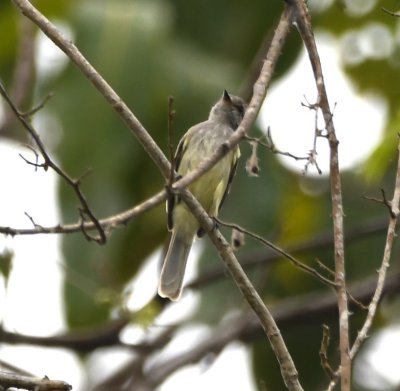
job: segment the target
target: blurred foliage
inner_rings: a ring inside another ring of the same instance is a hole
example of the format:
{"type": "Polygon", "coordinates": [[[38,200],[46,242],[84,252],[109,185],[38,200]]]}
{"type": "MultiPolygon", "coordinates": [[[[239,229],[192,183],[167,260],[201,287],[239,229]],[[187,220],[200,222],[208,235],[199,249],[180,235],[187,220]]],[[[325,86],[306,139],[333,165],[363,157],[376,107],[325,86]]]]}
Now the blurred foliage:
{"type": "MultiPolygon", "coordinates": [[[[1,79],[6,80],[10,80],[15,67],[17,49],[18,35],[17,25],[19,16],[16,14],[16,10],[10,1],[2,1],[0,4],[0,22],[2,37],[0,41],[0,71],[1,79]]],[[[48,17],[61,18],[65,16],[70,7],[74,5],[74,1],[66,2],[55,2],[52,0],[38,0],[34,3],[39,9],[43,9],[48,17]]]]}
{"type": "MultiPolygon", "coordinates": [[[[107,0],[63,1],[41,0],[34,3],[45,15],[68,26],[79,49],[126,102],[163,150],[167,153],[167,103],[169,94],[175,97],[174,145],[189,126],[206,118],[211,105],[225,88],[233,93],[240,94],[244,80],[252,79],[250,68],[262,41],[271,34],[282,9],[282,2],[255,0],[250,5],[240,0],[190,2],[186,0],[107,0]]],[[[83,189],[98,218],[106,217],[136,205],[162,188],[164,180],[142,148],[116,114],[72,64],[68,63],[59,73],[39,81],[35,87],[35,97],[38,101],[51,90],[56,94],[42,112],[58,120],[62,131],[54,150],[66,171],[79,178],[90,167],[93,171],[84,180],[83,189]]],[[[384,187],[389,194],[393,186],[397,136],[400,126],[400,86],[396,84],[400,65],[400,20],[382,12],[381,7],[395,11],[399,4],[393,0],[354,1],[310,1],[315,29],[328,32],[337,38],[343,61],[343,68],[361,93],[374,93],[385,98],[389,108],[386,131],[380,144],[364,165],[343,175],[345,227],[357,226],[373,217],[384,216],[387,212],[382,206],[362,198],[366,195],[379,197],[378,187],[384,187]]],[[[105,247],[88,241],[80,234],[63,237],[63,246],[66,266],[65,297],[66,317],[70,328],[87,327],[104,322],[118,303],[126,284],[134,277],[146,258],[164,243],[167,237],[165,211],[162,205],[113,232],[105,247]]],[[[231,194],[223,208],[221,218],[235,222],[286,247],[331,230],[329,182],[327,178],[303,177],[284,168],[276,156],[260,149],[261,171],[259,178],[249,178],[244,171],[245,161],[250,154],[250,146],[243,144],[241,161],[231,194]]],[[[320,282],[296,269],[284,259],[267,269],[261,265],[248,272],[262,294],[271,302],[301,293],[327,289],[320,282]]],[[[326,378],[319,364],[318,351],[322,333],[320,324],[311,323],[307,326],[294,327],[285,336],[300,372],[304,389],[311,390],[325,384],[326,378]]],[[[202,289],[202,301],[195,316],[196,321],[216,323],[228,312],[244,304],[231,279],[225,278],[202,289]]],[[[17,14],[8,1],[0,2],[0,77],[10,86],[16,60],[17,32],[17,14]]],[[[384,239],[383,234],[346,246],[349,279],[358,279],[373,274],[379,265],[384,239]]],[[[274,355],[263,340],[254,342],[254,372],[260,389],[284,390],[274,355]]],[[[301,41],[293,31],[280,59],[275,77],[284,77],[301,49],[301,41]]],[[[60,201],[64,222],[78,221],[77,200],[70,190],[60,183],[60,201]]],[[[332,249],[294,254],[315,267],[317,258],[333,269],[332,249]]],[[[203,239],[205,248],[199,265],[200,272],[220,265],[211,246],[203,239]]],[[[245,247],[238,252],[239,258],[251,251],[264,251],[259,243],[247,238],[245,247]]],[[[331,327],[335,333],[335,320],[329,319],[331,327]]],[[[260,129],[253,129],[253,135],[259,136],[260,129]]],[[[353,333],[359,322],[353,322],[353,333]]]]}
{"type": "Polygon", "coordinates": [[[13,257],[14,255],[12,251],[6,249],[1,253],[0,254],[0,273],[4,279],[4,283],[5,287],[7,287],[9,279],[13,264],[13,257]]]}

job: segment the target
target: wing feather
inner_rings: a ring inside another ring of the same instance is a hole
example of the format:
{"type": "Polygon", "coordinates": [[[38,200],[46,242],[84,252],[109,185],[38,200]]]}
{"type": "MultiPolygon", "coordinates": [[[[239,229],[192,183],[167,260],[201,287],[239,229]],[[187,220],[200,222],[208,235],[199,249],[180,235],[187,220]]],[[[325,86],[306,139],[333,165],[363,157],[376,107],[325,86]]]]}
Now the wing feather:
{"type": "MultiPolygon", "coordinates": [[[[180,141],[177,148],[174,158],[173,163],[173,169],[177,172],[179,171],[179,167],[182,160],[183,155],[187,148],[187,139],[186,134],[180,141]]],[[[167,200],[166,204],[167,214],[167,227],[170,232],[173,228],[173,209],[176,203],[180,201],[178,197],[171,195],[167,200]]],[[[180,175],[174,179],[179,179],[180,175]]]]}
{"type": "Polygon", "coordinates": [[[239,147],[235,152],[233,157],[231,169],[229,174],[228,181],[226,188],[220,203],[218,210],[219,211],[222,205],[230,191],[233,179],[236,173],[237,169],[238,161],[240,156],[240,152],[239,147]]]}

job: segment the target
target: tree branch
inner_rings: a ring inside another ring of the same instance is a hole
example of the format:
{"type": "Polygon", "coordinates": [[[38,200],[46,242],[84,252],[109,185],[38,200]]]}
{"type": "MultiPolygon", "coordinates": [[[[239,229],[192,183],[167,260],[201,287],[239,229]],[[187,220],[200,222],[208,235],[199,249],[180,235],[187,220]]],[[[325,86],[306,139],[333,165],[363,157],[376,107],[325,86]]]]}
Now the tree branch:
{"type": "MultiPolygon", "coordinates": [[[[42,14],[27,0],[11,0],[21,12],[39,27],[71,60],[118,114],[128,126],[128,127],[160,170],[167,182],[170,175],[171,166],[168,160],[162,151],[147,131],[128,107],[111,87],[88,61],[74,44],[69,40],[42,14]]],[[[207,171],[221,159],[232,149],[236,146],[243,137],[246,132],[254,123],[260,107],[262,100],[265,96],[267,87],[272,75],[273,68],[269,67],[270,74],[263,74],[263,80],[259,79],[254,87],[262,98],[259,102],[260,104],[251,103],[248,109],[240,127],[224,145],[209,159],[200,164],[198,168],[178,181],[173,184],[173,190],[183,189],[207,171]]]]}
{"type": "Polygon", "coordinates": [[[362,343],[367,337],[375,315],[383,290],[387,271],[390,265],[390,261],[394,240],[396,236],[395,230],[399,213],[400,191],[400,142],[398,148],[398,162],[394,193],[391,203],[391,211],[389,214],[389,222],[383,257],[380,269],[378,271],[378,277],[376,289],[368,308],[368,313],[364,324],[352,346],[350,353],[351,360],[353,359],[357,353],[362,343]]]}
{"type": "Polygon", "coordinates": [[[336,290],[338,299],[339,316],[340,352],[342,373],[341,380],[341,391],[349,391],[351,382],[351,364],[349,344],[349,318],[345,268],[344,242],[343,227],[343,205],[342,198],[341,179],[339,167],[338,146],[339,143],[337,138],[326,91],[322,69],[316,44],[306,3],[304,0],[290,0],[289,2],[294,10],[296,23],[301,37],[304,43],[309,56],[313,71],[318,93],[318,105],[321,109],[325,123],[330,150],[330,172],[333,226],[334,230],[334,249],[336,290]]]}
{"type": "Polygon", "coordinates": [[[210,218],[196,199],[188,192],[188,191],[183,190],[180,194],[185,203],[189,206],[193,214],[199,221],[209,236],[214,245],[218,251],[219,255],[226,265],[239,289],[252,308],[270,342],[274,352],[280,365],[282,377],[286,386],[289,390],[298,391],[303,390],[299,382],[296,368],[279,330],[270,312],[244,272],[233,251],[230,245],[215,226],[214,220],[210,218]]]}
{"type": "Polygon", "coordinates": [[[223,222],[219,219],[216,219],[221,225],[232,228],[244,234],[249,236],[262,243],[266,246],[270,248],[275,252],[279,254],[290,261],[295,266],[307,273],[317,278],[322,282],[330,286],[335,286],[335,283],[321,274],[315,269],[304,263],[296,258],[290,253],[284,250],[277,245],[264,238],[261,236],[247,230],[236,224],[223,222]]]}
{"type": "MultiPolygon", "coordinates": [[[[80,187],[81,183],[81,179],[76,180],[71,178],[64,170],[53,161],[46,149],[39,135],[33,127],[27,120],[24,114],[21,113],[10,98],[1,82],[0,83],[0,93],[9,106],[11,110],[22,125],[33,139],[44,160],[44,163],[31,163],[36,167],[40,167],[46,170],[50,167],[54,171],[72,188],[79,200],[81,205],[79,209],[82,220],[81,225],[85,222],[87,218],[92,222],[98,232],[99,236],[98,237],[85,235],[88,240],[94,240],[100,244],[104,244],[106,241],[106,236],[104,231],[90,207],[80,187]]],[[[37,224],[34,224],[35,228],[38,228],[37,224]]],[[[82,229],[84,233],[86,232],[82,229]]]]}
{"type": "MultiPolygon", "coordinates": [[[[98,220],[98,222],[104,231],[108,233],[118,226],[127,224],[136,217],[144,213],[166,200],[167,195],[165,190],[163,190],[134,207],[110,217],[98,220]]],[[[97,228],[93,222],[81,222],[76,223],[72,224],[59,225],[51,227],[36,226],[30,229],[23,229],[8,227],[0,227],[0,233],[13,236],[18,235],[52,234],[67,234],[81,232],[83,228],[86,232],[97,228]]]]}
{"type": "Polygon", "coordinates": [[[42,14],[27,0],[12,0],[13,2],[22,13],[39,27],[70,59],[94,86],[125,122],[165,177],[168,177],[170,169],[170,164],[159,147],[133,113],[118,95],[81,53],[77,47],[69,40],[42,14]]]}
{"type": "MultiPolygon", "coordinates": [[[[194,180],[197,173],[193,172],[180,180],[179,185],[174,186],[175,190],[182,189],[180,193],[181,197],[206,231],[217,250],[221,258],[227,266],[237,286],[256,314],[270,342],[279,363],[283,380],[288,389],[294,391],[302,390],[294,363],[277,326],[270,312],[244,272],[230,245],[215,226],[214,221],[210,218],[196,199],[186,190],[181,188],[182,185],[186,186],[185,181],[194,180]]],[[[271,42],[266,58],[258,79],[254,85],[252,98],[240,125],[227,142],[227,148],[220,148],[220,155],[233,148],[245,136],[247,131],[254,123],[266,94],[273,72],[292,22],[292,12],[289,7],[285,7],[271,42]]],[[[217,154],[203,164],[212,166],[219,158],[217,154]]]]}
{"type": "MultiPolygon", "coordinates": [[[[359,241],[374,235],[382,233],[387,230],[387,218],[374,218],[369,220],[364,221],[360,224],[346,230],[345,237],[345,243],[347,244],[359,241]]],[[[314,250],[324,249],[332,247],[334,243],[332,232],[328,231],[316,235],[311,239],[289,247],[284,250],[290,254],[296,254],[314,250]]],[[[270,248],[251,252],[240,257],[240,263],[245,270],[249,270],[259,265],[273,262],[281,258],[281,255],[270,248]]],[[[226,269],[221,267],[217,267],[204,272],[194,280],[188,283],[185,287],[196,289],[218,279],[226,277],[226,269]]]]}
{"type": "Polygon", "coordinates": [[[20,389],[30,390],[35,391],[68,391],[72,389],[72,386],[62,381],[55,380],[51,380],[46,377],[42,378],[43,379],[38,378],[23,376],[0,371],[0,386],[6,389],[13,387],[20,389]]]}
{"type": "MultiPolygon", "coordinates": [[[[350,351],[350,359],[353,360],[358,352],[362,344],[368,337],[368,333],[374,320],[378,305],[383,293],[387,271],[390,265],[390,260],[392,252],[393,244],[396,234],[395,230],[399,213],[400,193],[400,141],[398,147],[398,161],[393,198],[391,202],[386,202],[385,205],[390,207],[389,214],[389,224],[387,228],[387,233],[383,256],[381,265],[378,271],[378,277],[375,290],[368,307],[368,312],[361,330],[359,331],[350,351]]],[[[334,390],[333,389],[336,384],[338,375],[339,377],[343,371],[340,366],[336,373],[336,378],[332,379],[326,391],[334,390]]]]}
{"type": "Polygon", "coordinates": [[[2,343],[15,344],[24,344],[36,346],[51,347],[61,347],[71,349],[78,352],[88,352],[100,347],[120,345],[119,332],[129,323],[129,319],[122,317],[120,319],[114,320],[107,324],[96,329],[90,329],[89,331],[73,332],[47,337],[28,335],[13,332],[4,330],[1,326],[0,331],[0,340],[2,343]]]}

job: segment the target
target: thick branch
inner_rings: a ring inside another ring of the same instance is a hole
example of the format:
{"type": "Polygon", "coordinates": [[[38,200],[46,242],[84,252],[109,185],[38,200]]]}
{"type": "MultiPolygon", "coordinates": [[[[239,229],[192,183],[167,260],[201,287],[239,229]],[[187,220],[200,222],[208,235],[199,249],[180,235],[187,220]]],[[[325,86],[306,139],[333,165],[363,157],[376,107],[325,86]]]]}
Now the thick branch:
{"type": "MultiPolygon", "coordinates": [[[[170,175],[170,164],[161,150],[143,126],[119,96],[86,59],[75,45],[70,41],[44,16],[26,0],[12,0],[14,4],[46,34],[73,62],[117,112],[141,143],[148,154],[156,164],[167,180],[170,175]]],[[[277,58],[283,45],[275,40],[275,44],[272,43],[262,71],[260,77],[253,87],[255,93],[240,127],[222,147],[209,159],[200,164],[198,168],[174,184],[174,189],[183,189],[208,170],[214,165],[231,149],[235,147],[254,123],[269,85],[277,58]]],[[[21,231],[8,229],[7,234],[17,234],[21,231]]],[[[60,232],[58,227],[51,232],[60,232]]],[[[276,29],[282,31],[282,24],[276,29]]],[[[41,231],[31,233],[45,233],[41,231]]],[[[82,228],[87,226],[83,223],[82,228]]]]}
{"type": "Polygon", "coordinates": [[[46,377],[42,378],[37,378],[18,375],[0,371],[0,386],[5,389],[13,387],[20,389],[30,390],[35,391],[67,391],[72,389],[71,385],[68,384],[63,381],[51,380],[46,377]]]}
{"type": "Polygon", "coordinates": [[[191,210],[206,231],[217,250],[221,258],[226,265],[239,289],[252,308],[269,340],[280,365],[282,376],[286,386],[290,390],[303,390],[298,379],[298,374],[293,361],[289,353],[279,330],[270,312],[253,286],[236,258],[230,245],[222,235],[215,227],[215,223],[206,213],[197,200],[186,191],[181,191],[182,198],[189,206],[191,210]]]}
{"type": "MultiPolygon", "coordinates": [[[[170,163],[162,151],[144,127],[118,95],[81,53],[77,47],[69,40],[43,15],[27,0],[12,0],[22,13],[36,24],[71,60],[94,86],[124,121],[163,174],[164,178],[168,180],[170,173],[170,163]]],[[[243,137],[247,130],[253,125],[261,105],[262,100],[265,96],[267,86],[272,76],[273,67],[270,67],[270,74],[262,73],[263,78],[258,80],[254,87],[262,97],[258,105],[253,102],[249,106],[244,119],[240,127],[228,141],[208,160],[203,162],[197,169],[174,184],[174,188],[181,189],[187,186],[217,163],[223,156],[236,146],[243,137]]],[[[267,58],[266,62],[271,61],[267,58]]],[[[275,54],[279,55],[280,51],[275,54]]]]}
{"type": "MultiPolygon", "coordinates": [[[[163,174],[164,178],[168,180],[170,173],[170,163],[162,151],[144,127],[118,95],[87,60],[73,43],[69,40],[42,14],[27,0],[12,0],[22,13],[36,24],[70,59],[88,79],[125,122],[134,135],[140,142],[148,154],[152,159],[163,174]]],[[[203,162],[197,169],[174,184],[174,188],[179,189],[185,188],[196,179],[203,174],[219,161],[223,156],[236,146],[243,137],[246,132],[254,123],[263,99],[274,68],[271,64],[266,64],[265,68],[269,68],[269,74],[265,71],[261,73],[262,77],[257,81],[254,87],[258,97],[258,103],[253,99],[239,128],[229,140],[208,160],[203,162]]],[[[281,52],[271,45],[271,52],[275,52],[274,62],[281,52]]],[[[272,62],[268,57],[265,62],[272,62]]],[[[280,49],[283,45],[278,45],[280,49]]]]}
{"type": "MultiPolygon", "coordinates": [[[[248,302],[257,316],[269,340],[280,365],[281,373],[286,387],[290,390],[303,390],[298,379],[298,374],[293,361],[277,326],[270,312],[244,272],[230,245],[215,226],[214,222],[207,214],[195,198],[188,191],[182,190],[181,196],[207,233],[218,251],[221,258],[227,266],[236,284],[245,298],[248,302]]],[[[229,140],[226,148],[220,148],[220,154],[234,147],[246,135],[246,131],[253,125],[266,95],[267,89],[287,35],[292,21],[291,8],[285,8],[275,32],[259,77],[253,87],[253,95],[241,124],[229,140]]],[[[180,181],[179,186],[186,186],[185,181],[194,180],[196,173],[191,173],[180,181]]],[[[218,160],[219,156],[215,155],[203,164],[212,166],[218,160]]]]}

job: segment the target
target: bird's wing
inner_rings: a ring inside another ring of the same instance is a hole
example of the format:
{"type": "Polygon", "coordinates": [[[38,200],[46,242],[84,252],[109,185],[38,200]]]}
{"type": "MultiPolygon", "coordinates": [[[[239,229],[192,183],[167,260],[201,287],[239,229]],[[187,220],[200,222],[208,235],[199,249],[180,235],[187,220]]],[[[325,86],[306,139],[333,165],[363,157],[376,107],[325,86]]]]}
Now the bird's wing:
{"type": "MultiPolygon", "coordinates": [[[[176,150],[172,166],[175,172],[179,172],[179,168],[184,154],[186,150],[191,137],[191,133],[192,128],[191,127],[181,139],[176,150]]],[[[173,228],[173,214],[172,212],[175,204],[179,202],[179,197],[171,195],[167,200],[166,204],[167,214],[167,227],[170,232],[173,228]]],[[[176,180],[180,178],[180,174],[174,179],[176,180]]]]}
{"type": "Polygon", "coordinates": [[[220,209],[228,194],[229,194],[233,179],[236,173],[237,169],[238,161],[239,161],[240,153],[239,147],[238,147],[233,156],[231,169],[229,174],[228,181],[225,191],[221,200],[218,210],[220,210],[220,209]]]}

